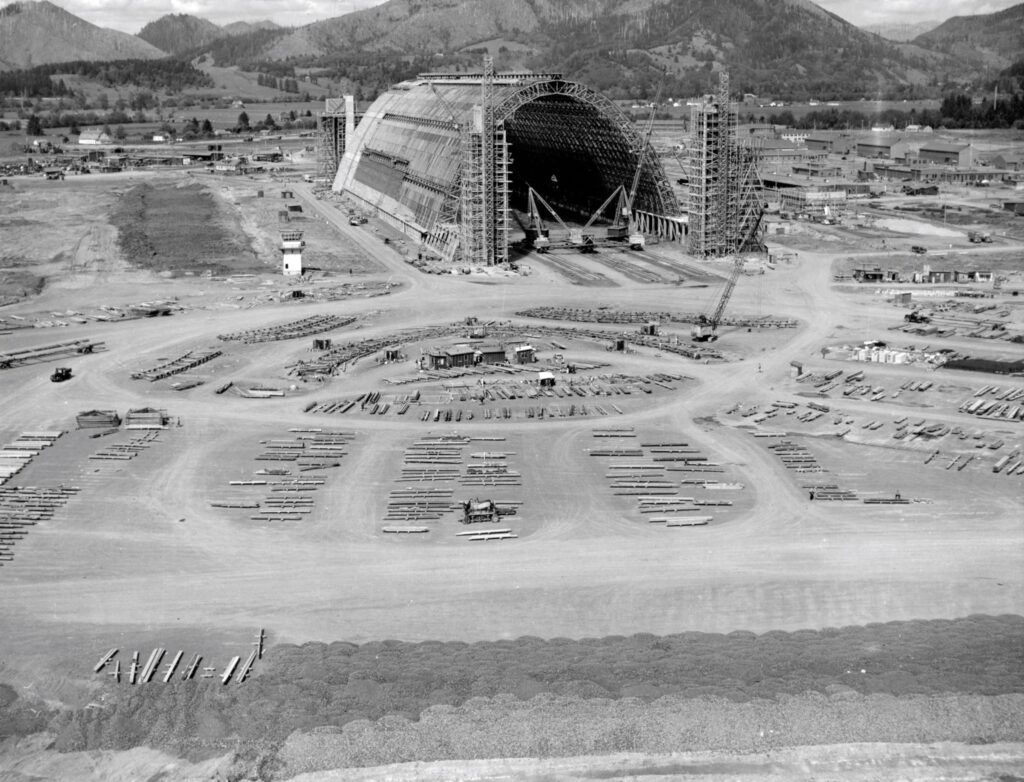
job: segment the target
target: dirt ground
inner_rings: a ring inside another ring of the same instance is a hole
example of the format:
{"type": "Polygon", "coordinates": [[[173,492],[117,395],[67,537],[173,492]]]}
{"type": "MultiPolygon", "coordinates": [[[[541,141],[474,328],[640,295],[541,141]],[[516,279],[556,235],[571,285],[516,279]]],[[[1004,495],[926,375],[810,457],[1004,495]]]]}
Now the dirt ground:
{"type": "Polygon", "coordinates": [[[747,781],[771,779],[798,780],[874,780],[878,782],[912,779],[927,782],[949,779],[951,773],[964,780],[1011,779],[1022,763],[1019,745],[1002,745],[980,748],[954,744],[912,745],[855,744],[796,748],[739,756],[728,753],[681,753],[660,756],[626,755],[547,760],[516,759],[501,761],[469,761],[456,763],[404,764],[368,769],[303,774],[294,778],[298,782],[332,782],[336,780],[370,780],[384,778],[396,781],[465,778],[484,780],[511,779],[515,780],[554,779],[565,782],[599,779],[642,779],[655,781],[685,778],[694,782],[747,781]]]}
{"type": "MultiPolygon", "coordinates": [[[[952,778],[969,782],[1017,779],[1024,756],[1021,745],[1010,743],[980,746],[948,742],[922,744],[860,743],[782,748],[746,753],[720,751],[661,754],[626,753],[551,759],[516,758],[487,760],[413,762],[368,768],[310,772],[291,777],[297,782],[368,782],[385,779],[395,782],[456,779],[579,782],[596,779],[641,779],[659,782],[683,778],[697,782],[756,782],[762,780],[838,780],[842,782],[899,782],[910,779],[920,782],[943,782],[952,778]]],[[[230,778],[234,765],[230,756],[193,764],[150,749],[139,748],[126,752],[80,752],[61,755],[45,750],[45,741],[34,739],[6,748],[4,764],[16,778],[75,779],[85,782],[130,782],[156,774],[168,782],[230,778]]]]}
{"type": "MultiPolygon", "coordinates": [[[[829,472],[866,496],[898,489],[928,503],[903,506],[811,502],[803,484],[751,431],[726,419],[735,406],[808,399],[791,378],[791,362],[827,366],[819,351],[838,340],[875,339],[892,321],[893,309],[883,297],[850,295],[833,283],[834,261],[850,256],[854,239],[823,248],[802,240],[795,259],[739,283],[728,313],[796,318],[800,328],[767,332],[725,329],[715,347],[729,360],[706,363],[648,349],[615,358],[600,346],[574,345],[571,357],[632,373],[676,373],[693,379],[614,413],[563,418],[424,422],[416,415],[308,415],[308,403],[389,391],[384,376],[416,372],[411,364],[340,373],[319,383],[297,383],[286,367],[311,355],[311,338],[237,346],[216,336],[327,313],[354,317],[358,323],[318,335],[337,341],[386,337],[404,328],[450,324],[473,314],[485,321],[510,319],[528,306],[612,306],[632,310],[703,311],[717,298],[719,286],[680,288],[662,268],[663,282],[640,282],[632,267],[599,265],[608,283],[582,288],[555,263],[528,259],[529,275],[426,275],[415,271],[370,225],[349,227],[345,210],[301,183],[289,183],[326,261],[341,277],[321,276],[301,283],[308,292],[323,289],[358,270],[362,281],[401,283],[386,297],[295,303],[266,295],[290,285],[272,273],[223,279],[173,278],[129,266],[118,250],[115,230],[94,216],[112,214],[119,194],[140,183],[139,176],[24,183],[3,196],[4,266],[46,278],[43,293],[0,309],[12,331],[2,337],[5,351],[86,338],[105,342],[105,350],[60,359],[75,375],[69,382],[50,383],[53,361],[0,370],[0,434],[5,444],[26,430],[69,431],[6,485],[79,486],[66,511],[35,526],[0,569],[3,676],[44,697],[79,703],[88,698],[93,665],[104,651],[181,643],[218,658],[242,653],[260,626],[275,640],[475,639],[814,628],[896,620],[1021,612],[1024,604],[1024,544],[1020,501],[1023,476],[992,475],[990,454],[963,470],[928,472],[919,453],[822,438],[808,440],[829,472]],[[464,545],[453,513],[420,535],[383,534],[386,498],[409,485],[402,477],[403,453],[421,437],[455,434],[476,438],[464,451],[510,451],[522,481],[495,498],[521,501],[516,539],[464,545]],[[614,494],[606,474],[610,459],[593,457],[596,429],[631,428],[638,440],[686,441],[724,469],[713,478],[743,485],[707,526],[672,528],[644,521],[633,497],[614,494]],[[348,432],[353,440],[339,467],[312,473],[324,479],[309,517],[297,522],[251,521],[247,513],[210,505],[235,489],[228,481],[257,479],[263,443],[313,429],[348,432]],[[165,407],[172,422],[144,452],[125,462],[89,459],[109,444],[127,444],[133,432],[97,438],[73,430],[79,410],[165,407]],[[224,354],[196,370],[207,382],[187,390],[131,377],[132,373],[211,346],[224,354]],[[169,317],[110,323],[66,314],[145,300],[172,301],[181,308],[169,317]],[[281,388],[285,396],[259,399],[214,393],[221,384],[240,378],[281,388]]],[[[231,207],[258,254],[269,254],[278,229],[248,184],[204,184],[231,207]]],[[[971,417],[957,410],[964,397],[951,392],[937,397],[928,418],[961,424],[1005,441],[999,455],[1024,447],[1024,425],[971,417]]],[[[898,404],[839,397],[827,400],[835,415],[858,417],[900,411],[898,404]]],[[[879,366],[892,384],[934,376],[922,368],[879,366]]],[[[1010,380],[963,372],[963,383],[1009,385],[1010,380]]],[[[443,383],[402,386],[437,395],[443,383]]],[[[762,427],[788,430],[785,420],[773,419],[762,427]]],[[[585,255],[565,259],[585,269],[585,255]]]]}

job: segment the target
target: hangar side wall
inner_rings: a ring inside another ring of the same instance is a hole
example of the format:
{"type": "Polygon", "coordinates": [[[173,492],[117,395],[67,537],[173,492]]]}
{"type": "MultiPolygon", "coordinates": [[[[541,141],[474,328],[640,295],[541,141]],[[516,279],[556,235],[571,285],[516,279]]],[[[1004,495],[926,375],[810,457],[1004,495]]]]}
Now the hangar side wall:
{"type": "Polygon", "coordinates": [[[418,84],[399,86],[377,99],[364,116],[342,158],[333,186],[335,192],[345,192],[418,241],[430,230],[445,199],[456,181],[460,162],[460,139],[457,122],[468,110],[465,98],[450,86],[418,84]],[[447,104],[438,99],[438,93],[447,104]]]}

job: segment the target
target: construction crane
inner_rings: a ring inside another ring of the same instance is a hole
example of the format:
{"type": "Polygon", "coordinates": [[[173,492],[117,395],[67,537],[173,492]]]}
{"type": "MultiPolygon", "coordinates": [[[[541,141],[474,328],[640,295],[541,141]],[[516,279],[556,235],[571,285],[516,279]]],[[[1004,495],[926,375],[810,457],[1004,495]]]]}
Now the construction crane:
{"type": "Polygon", "coordinates": [[[539,252],[545,252],[551,246],[537,206],[537,201],[549,212],[568,235],[568,245],[584,253],[594,252],[595,248],[592,236],[584,233],[585,229],[571,228],[566,224],[550,204],[548,204],[538,192],[528,185],[528,207],[531,229],[529,236],[536,232],[534,247],[539,252]]]}
{"type": "Polygon", "coordinates": [[[640,251],[646,246],[643,234],[635,230],[631,231],[632,210],[636,197],[653,130],[653,126],[660,89],[658,95],[652,105],[638,151],[637,163],[628,192],[624,185],[619,185],[593,214],[583,228],[584,232],[590,228],[612,201],[617,199],[615,214],[611,225],[607,228],[606,238],[610,240],[628,240],[629,248],[640,251]]]}
{"type": "Polygon", "coordinates": [[[732,295],[739,277],[744,268],[744,259],[740,256],[736,256],[734,266],[716,305],[711,314],[702,314],[691,330],[691,336],[694,341],[701,342],[713,341],[717,339],[717,328],[721,320],[726,307],[732,295]]]}
{"type": "MultiPolygon", "coordinates": [[[[621,204],[619,215],[624,222],[623,229],[629,230],[631,224],[633,207],[638,189],[643,167],[650,144],[656,109],[660,98],[661,90],[660,86],[649,115],[647,125],[638,155],[638,160],[630,190],[624,204],[621,204]]],[[[644,250],[645,242],[642,232],[634,230],[629,232],[628,241],[630,248],[636,250],[644,250]]]]}
{"type": "Polygon", "coordinates": [[[550,244],[548,233],[537,207],[534,188],[528,186],[528,224],[523,225],[515,211],[517,221],[519,221],[524,230],[527,246],[542,254],[548,251],[550,244]]]}

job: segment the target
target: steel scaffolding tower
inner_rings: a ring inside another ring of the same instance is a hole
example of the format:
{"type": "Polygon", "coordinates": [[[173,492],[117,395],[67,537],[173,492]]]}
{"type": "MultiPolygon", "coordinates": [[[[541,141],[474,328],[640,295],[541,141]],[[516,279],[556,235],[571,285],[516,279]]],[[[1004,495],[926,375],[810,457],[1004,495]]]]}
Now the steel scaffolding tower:
{"type": "Polygon", "coordinates": [[[317,116],[316,159],[316,178],[333,182],[345,147],[346,133],[346,116],[344,99],[329,99],[325,102],[325,111],[317,116]]]}
{"type": "Polygon", "coordinates": [[[693,107],[691,114],[691,134],[687,170],[689,182],[688,211],[688,252],[699,257],[719,257],[739,252],[761,249],[759,233],[763,207],[759,192],[756,148],[740,146],[736,136],[737,104],[729,101],[729,77],[724,71],[719,74],[719,89],[715,95],[707,96],[702,104],[693,107]]]}
{"type": "Polygon", "coordinates": [[[509,161],[507,139],[504,129],[496,127],[494,105],[494,74],[492,57],[485,55],[483,76],[481,83],[481,103],[473,107],[471,121],[464,127],[461,140],[462,158],[460,211],[462,232],[461,252],[463,262],[488,266],[508,262],[509,220],[509,161]]]}

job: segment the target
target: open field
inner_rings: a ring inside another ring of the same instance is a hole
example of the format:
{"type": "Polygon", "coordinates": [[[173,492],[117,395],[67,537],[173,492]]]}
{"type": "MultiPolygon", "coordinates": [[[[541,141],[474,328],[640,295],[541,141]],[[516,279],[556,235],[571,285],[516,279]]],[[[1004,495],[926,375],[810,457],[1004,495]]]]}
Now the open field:
{"type": "MultiPolygon", "coordinates": [[[[266,627],[272,658],[255,664],[252,682],[228,689],[244,702],[287,654],[309,642],[511,642],[522,637],[588,639],[639,634],[797,632],[887,622],[979,617],[971,635],[991,645],[1024,614],[1024,421],[1012,412],[1021,378],[939,369],[932,364],[853,361],[848,347],[871,340],[974,356],[1024,357],[1020,343],[971,336],[993,312],[953,311],[967,323],[930,335],[896,332],[907,309],[893,305],[890,287],[834,280],[861,261],[888,268],[916,232],[881,250],[881,239],[930,226],[816,227],[818,233],[776,237],[772,250],[796,250],[795,258],[740,278],[727,315],[796,327],[724,326],[716,343],[694,347],[684,315],[707,311],[718,296],[728,263],[699,264],[664,243],[650,253],[527,256],[527,276],[484,270],[458,275],[423,274],[405,261],[415,254],[380,223],[349,226],[346,206],[299,182],[124,173],[48,182],[25,179],[0,192],[5,243],[0,282],[14,302],[0,308],[0,352],[8,354],[82,339],[102,344],[91,353],[61,352],[0,368],[0,445],[27,433],[63,432],[0,487],[76,488],[63,505],[13,537],[0,564],[0,681],[77,709],[84,745],[126,750],[129,740],[90,743],[88,704],[153,710],[161,697],[201,698],[183,682],[132,687],[92,672],[103,652],[116,647],[121,665],[154,647],[202,655],[218,673],[266,627]],[[522,367],[422,370],[415,362],[433,350],[465,341],[530,343],[539,361],[522,367]],[[174,207],[159,215],[171,252],[149,222],[130,221],[157,253],[148,264],[124,244],[114,217],[131,197],[193,199],[196,216],[174,230],[174,207]],[[299,281],[278,276],[278,203],[300,205],[312,275],[299,281]],[[166,409],[166,429],[75,429],[81,410],[166,409]],[[656,337],[641,338],[638,323],[546,318],[539,311],[667,312],[656,337]],[[461,525],[461,502],[488,498],[516,510],[485,525],[461,525]],[[72,379],[52,384],[48,375],[58,365],[72,369],[72,379]],[[554,373],[554,390],[539,386],[537,369],[554,373]],[[977,399],[996,402],[979,415],[963,403],[977,399]]],[[[896,734],[899,741],[969,741],[970,714],[995,707],[994,696],[1019,692],[1020,655],[981,654],[964,648],[993,686],[970,689],[952,668],[923,690],[906,677],[910,663],[890,663],[870,688],[844,682],[845,668],[808,685],[783,686],[785,665],[722,674],[760,699],[844,683],[859,693],[900,696],[890,713],[911,721],[934,707],[957,713],[957,731],[896,734]],[[902,697],[918,693],[965,693],[979,701],[920,707],[902,697]]],[[[496,655],[492,680],[443,698],[444,683],[423,684],[424,702],[468,710],[457,719],[474,720],[472,697],[552,693],[584,699],[590,743],[550,746],[547,753],[632,751],[627,736],[600,732],[618,719],[592,698],[635,697],[703,693],[629,671],[603,679],[592,669],[575,671],[571,689],[540,686],[546,667],[515,673],[496,655]]],[[[1024,289],[1020,243],[1002,236],[996,246],[957,245],[955,258],[991,266],[1005,281],[990,301],[1010,334],[1022,324],[1013,291],[1024,289]]],[[[365,752],[381,723],[353,722],[335,756],[363,766],[410,758],[441,734],[402,730],[391,756],[365,752]]],[[[290,730],[417,711],[396,695],[381,709],[355,705],[380,694],[347,672],[348,691],[323,720],[286,722],[290,730]]],[[[190,729],[226,753],[245,728],[212,713],[208,724],[157,725],[145,740],[182,749],[190,729]]],[[[693,730],[690,706],[661,701],[662,712],[637,716],[637,751],[666,752],[656,717],[693,730]]],[[[811,742],[878,741],[878,733],[840,733],[877,708],[862,703],[811,742]]],[[[914,302],[956,302],[948,286],[910,286],[914,302]]],[[[500,755],[500,743],[481,733],[478,744],[438,758],[500,755]]],[[[339,672],[310,665],[300,675],[314,684],[339,672]]],[[[1004,724],[1019,725],[1020,703],[1005,701],[1004,724]]],[[[530,754],[539,748],[525,734],[507,747],[530,754]]],[[[257,751],[274,755],[286,734],[276,735],[257,751]]],[[[287,740],[300,755],[306,733],[287,740]]],[[[991,284],[954,286],[992,294],[991,284]]],[[[613,649],[615,639],[577,643],[613,649]]],[[[779,745],[801,744],[794,730],[779,745]]],[[[983,730],[985,741],[1012,740],[983,730]]]]}

